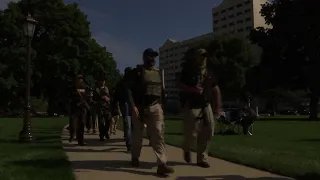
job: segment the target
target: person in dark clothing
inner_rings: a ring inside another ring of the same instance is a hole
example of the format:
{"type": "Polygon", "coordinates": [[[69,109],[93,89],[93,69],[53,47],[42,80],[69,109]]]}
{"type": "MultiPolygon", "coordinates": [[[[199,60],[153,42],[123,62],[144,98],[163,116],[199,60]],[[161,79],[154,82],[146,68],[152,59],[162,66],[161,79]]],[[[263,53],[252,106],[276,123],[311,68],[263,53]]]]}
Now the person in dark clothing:
{"type": "Polygon", "coordinates": [[[78,143],[78,145],[84,145],[84,130],[85,120],[87,112],[90,108],[87,102],[87,97],[85,92],[85,86],[82,75],[78,75],[76,81],[75,86],[72,90],[71,96],[70,111],[71,114],[70,119],[69,129],[70,135],[69,141],[70,143],[73,141],[75,133],[78,143]]]}
{"type": "Polygon", "coordinates": [[[126,142],[127,150],[128,152],[131,151],[131,134],[132,128],[131,113],[131,109],[129,106],[128,100],[127,85],[128,82],[127,81],[130,75],[132,68],[128,67],[125,70],[124,76],[117,84],[115,90],[113,105],[113,107],[116,107],[118,102],[122,116],[123,122],[124,137],[126,142]]]}
{"type": "Polygon", "coordinates": [[[87,133],[90,133],[91,128],[92,129],[92,133],[96,134],[96,120],[95,107],[95,103],[93,99],[93,90],[92,88],[88,88],[87,90],[88,102],[90,106],[90,111],[88,111],[86,119],[86,123],[87,133]]]}
{"type": "Polygon", "coordinates": [[[96,89],[95,91],[95,95],[94,95],[97,102],[98,119],[99,133],[100,141],[104,141],[104,136],[106,139],[110,139],[110,137],[108,131],[110,127],[110,121],[111,117],[110,110],[110,94],[109,89],[105,85],[105,81],[103,78],[101,81],[100,79],[99,85],[96,89]]]}
{"type": "Polygon", "coordinates": [[[252,132],[249,131],[249,127],[254,123],[254,121],[258,119],[257,113],[250,107],[246,106],[243,110],[243,118],[242,123],[243,131],[244,135],[252,135],[252,132]]]}

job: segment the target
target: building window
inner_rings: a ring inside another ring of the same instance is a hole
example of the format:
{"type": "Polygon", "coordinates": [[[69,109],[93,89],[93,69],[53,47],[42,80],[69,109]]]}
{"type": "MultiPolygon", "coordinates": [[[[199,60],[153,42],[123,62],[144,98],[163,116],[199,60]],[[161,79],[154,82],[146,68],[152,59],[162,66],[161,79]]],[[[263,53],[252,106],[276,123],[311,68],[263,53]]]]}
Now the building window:
{"type": "Polygon", "coordinates": [[[246,29],[247,30],[251,30],[253,28],[251,26],[247,26],[246,29]]]}
{"type": "Polygon", "coordinates": [[[242,12],[237,12],[236,15],[239,16],[243,14],[242,12]]]}
{"type": "Polygon", "coordinates": [[[244,3],[247,5],[250,4],[250,0],[248,0],[244,3]]]}
{"type": "Polygon", "coordinates": [[[220,20],[215,20],[214,22],[216,25],[219,21],[220,20]]]}
{"type": "Polygon", "coordinates": [[[231,18],[235,17],[233,13],[232,15],[229,16],[229,18],[231,18]]]}
{"type": "Polygon", "coordinates": [[[251,20],[250,16],[249,18],[246,18],[245,21],[248,22],[246,21],[251,21],[251,20]]]}
{"type": "Polygon", "coordinates": [[[241,28],[236,31],[240,32],[243,32],[243,29],[241,28]]]}
{"type": "Polygon", "coordinates": [[[247,13],[251,12],[251,9],[247,9],[246,11],[245,9],[245,13],[247,13]]]}
{"type": "Polygon", "coordinates": [[[239,20],[238,19],[237,24],[239,24],[243,23],[243,20],[239,20]]]}
{"type": "Polygon", "coordinates": [[[221,20],[223,21],[227,19],[225,18],[224,16],[221,20]]]}
{"type": "Polygon", "coordinates": [[[236,24],[234,23],[229,23],[229,26],[234,26],[236,24]]]}
{"type": "Polygon", "coordinates": [[[222,14],[226,12],[226,10],[222,10],[221,13],[222,14]]]}
{"type": "Polygon", "coordinates": [[[223,25],[222,28],[226,28],[227,26],[228,25],[223,25]]]}
{"type": "Polygon", "coordinates": [[[215,12],[217,13],[213,13],[213,16],[218,16],[219,14],[219,12],[215,12]]]}
{"type": "Polygon", "coordinates": [[[235,6],[238,8],[243,6],[241,5],[243,4],[239,4],[235,6]]]}
{"type": "Polygon", "coordinates": [[[232,11],[234,8],[234,6],[231,7],[230,8],[229,6],[228,11],[232,11]]]}

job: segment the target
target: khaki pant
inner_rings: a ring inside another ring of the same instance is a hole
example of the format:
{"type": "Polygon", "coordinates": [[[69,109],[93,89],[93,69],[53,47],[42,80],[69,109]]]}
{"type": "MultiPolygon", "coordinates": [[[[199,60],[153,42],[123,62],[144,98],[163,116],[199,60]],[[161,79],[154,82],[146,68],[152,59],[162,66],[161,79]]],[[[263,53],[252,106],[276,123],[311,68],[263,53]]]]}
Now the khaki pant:
{"type": "Polygon", "coordinates": [[[109,132],[112,133],[116,133],[117,125],[118,120],[120,119],[120,115],[115,115],[117,116],[113,116],[111,120],[111,123],[109,132]]]}
{"type": "Polygon", "coordinates": [[[197,162],[201,162],[206,161],[207,157],[207,153],[210,143],[212,137],[214,133],[214,117],[211,106],[209,103],[203,110],[201,108],[193,109],[188,108],[188,105],[185,106],[183,116],[184,114],[184,134],[183,149],[185,152],[189,152],[193,143],[195,137],[196,139],[197,137],[197,162]]]}
{"type": "Polygon", "coordinates": [[[132,119],[133,123],[132,142],[132,148],[131,152],[132,158],[137,158],[137,160],[140,156],[142,145],[143,134],[144,128],[144,123],[147,125],[147,133],[150,137],[150,141],[153,149],[157,157],[157,161],[158,165],[166,164],[167,160],[167,156],[165,147],[164,134],[164,119],[163,110],[160,104],[155,104],[144,109],[143,113],[139,113],[144,117],[144,122],[143,121],[142,123],[140,119],[132,119]]]}
{"type": "Polygon", "coordinates": [[[83,143],[84,139],[84,135],[85,121],[87,113],[87,110],[83,108],[84,109],[76,108],[72,113],[70,119],[69,126],[70,138],[73,139],[75,135],[77,135],[76,136],[78,143],[83,143]]]}

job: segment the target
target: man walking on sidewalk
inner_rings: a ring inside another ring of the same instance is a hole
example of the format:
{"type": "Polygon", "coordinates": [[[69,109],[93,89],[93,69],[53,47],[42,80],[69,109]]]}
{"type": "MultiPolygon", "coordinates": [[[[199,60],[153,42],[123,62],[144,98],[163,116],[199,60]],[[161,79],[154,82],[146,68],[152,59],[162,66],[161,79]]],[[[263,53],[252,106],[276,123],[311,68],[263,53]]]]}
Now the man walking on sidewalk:
{"type": "Polygon", "coordinates": [[[130,152],[131,152],[131,133],[132,129],[131,112],[131,108],[129,107],[128,100],[128,81],[132,68],[128,67],[124,69],[126,70],[125,71],[123,79],[120,80],[116,86],[114,97],[113,107],[115,107],[117,103],[119,103],[120,109],[122,115],[123,121],[123,126],[124,136],[126,143],[127,151],[130,152]]]}
{"type": "Polygon", "coordinates": [[[110,121],[111,117],[110,110],[110,95],[109,90],[105,84],[105,80],[103,79],[102,78],[99,82],[99,86],[96,88],[95,95],[94,95],[96,100],[98,103],[98,119],[99,133],[100,141],[104,141],[104,136],[106,139],[110,139],[110,137],[108,131],[110,127],[110,121]]]}
{"type": "Polygon", "coordinates": [[[190,150],[194,137],[197,137],[197,165],[204,168],[209,168],[210,166],[207,161],[207,153],[210,142],[214,132],[214,114],[217,115],[220,113],[221,103],[221,96],[220,91],[212,71],[210,67],[207,66],[207,51],[204,49],[199,49],[195,51],[195,56],[190,59],[182,69],[180,82],[181,94],[181,99],[184,113],[184,141],[183,146],[185,162],[191,162],[190,150]]]}
{"type": "Polygon", "coordinates": [[[167,156],[164,138],[164,116],[161,99],[164,98],[164,91],[162,74],[160,70],[155,68],[155,59],[158,55],[158,53],[152,49],[148,48],[143,52],[143,65],[137,66],[130,77],[131,79],[130,87],[128,90],[128,94],[130,105],[132,108],[133,128],[132,141],[132,166],[139,167],[139,158],[141,153],[144,124],[145,122],[147,125],[147,129],[150,139],[152,147],[157,157],[157,161],[158,165],[157,174],[162,175],[166,175],[174,172],[173,168],[167,166],[167,156]]]}

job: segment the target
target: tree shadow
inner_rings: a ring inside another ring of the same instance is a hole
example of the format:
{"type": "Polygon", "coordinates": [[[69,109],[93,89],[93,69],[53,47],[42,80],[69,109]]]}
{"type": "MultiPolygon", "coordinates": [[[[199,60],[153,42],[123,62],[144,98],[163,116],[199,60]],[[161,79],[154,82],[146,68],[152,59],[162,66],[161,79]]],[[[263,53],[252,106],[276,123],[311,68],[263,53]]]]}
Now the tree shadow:
{"type": "Polygon", "coordinates": [[[165,135],[183,135],[183,133],[181,132],[166,132],[165,135]]]}
{"type": "Polygon", "coordinates": [[[98,150],[96,149],[79,149],[65,148],[64,150],[67,152],[89,152],[87,153],[94,152],[103,152],[118,153],[125,153],[128,151],[126,151],[122,148],[111,148],[98,150]]]}
{"type": "Polygon", "coordinates": [[[22,166],[26,167],[31,166],[29,167],[49,168],[47,169],[65,166],[70,166],[70,162],[67,159],[63,158],[57,158],[55,159],[49,158],[47,159],[39,159],[27,160],[15,161],[9,162],[7,163],[12,164],[15,166],[22,166]]]}
{"type": "Polygon", "coordinates": [[[276,118],[259,118],[258,121],[280,121],[278,120],[285,121],[309,121],[309,118],[289,118],[291,117],[286,118],[280,117],[282,118],[278,118],[274,117],[276,118]]]}
{"type": "Polygon", "coordinates": [[[37,136],[39,137],[35,136],[36,141],[43,141],[41,142],[51,140],[56,140],[56,141],[60,139],[60,135],[47,135],[43,136],[37,136]]]}
{"type": "Polygon", "coordinates": [[[302,139],[296,141],[298,142],[320,142],[320,138],[308,138],[306,139],[302,139]]]}
{"type": "Polygon", "coordinates": [[[4,143],[5,144],[22,144],[20,143],[22,142],[17,139],[0,139],[0,144],[4,143]]]}
{"type": "Polygon", "coordinates": [[[41,146],[32,145],[28,148],[30,149],[34,149],[45,150],[49,150],[62,149],[61,145],[49,145],[43,146],[39,145],[41,146]]]}
{"type": "Polygon", "coordinates": [[[176,180],[205,180],[211,178],[211,179],[224,180],[292,180],[291,178],[273,177],[265,177],[251,178],[247,178],[242,176],[234,175],[222,175],[220,176],[193,176],[195,177],[189,176],[185,176],[177,177],[176,180]]]}
{"type": "MultiPolygon", "coordinates": [[[[157,163],[153,162],[145,162],[141,161],[140,163],[140,167],[135,169],[126,169],[128,168],[132,168],[130,161],[116,160],[104,160],[106,161],[98,160],[92,160],[88,161],[72,161],[72,166],[77,172],[77,169],[86,170],[94,170],[107,171],[120,172],[124,172],[138,175],[151,176],[161,177],[165,178],[169,176],[159,176],[154,172],[147,172],[143,170],[150,169],[151,169],[157,166],[157,163]]],[[[173,166],[180,165],[187,165],[189,164],[178,162],[170,162],[167,164],[173,166]]]]}
{"type": "Polygon", "coordinates": [[[313,173],[308,173],[301,175],[297,176],[296,179],[299,180],[307,180],[320,179],[320,173],[319,172],[315,173],[317,172],[311,172],[313,173]]]}

